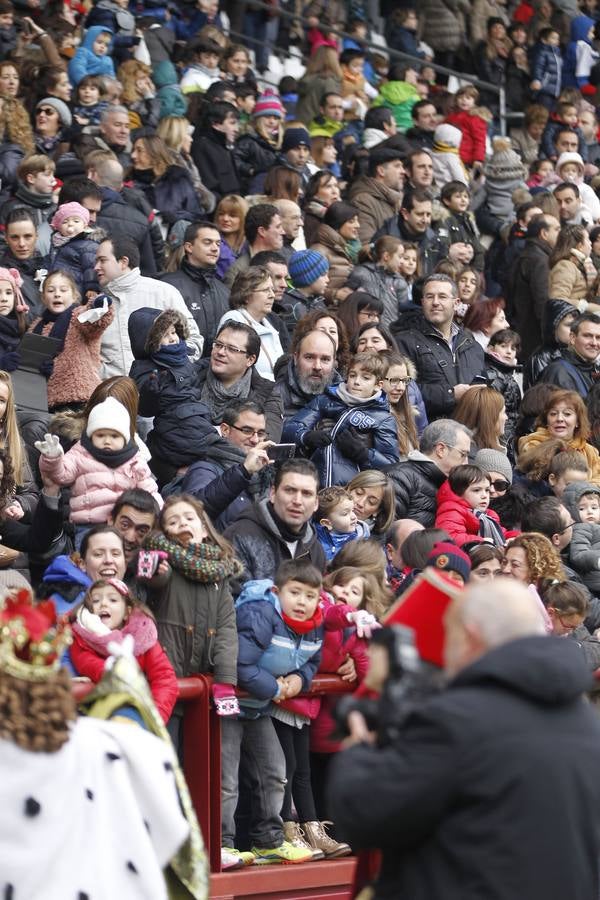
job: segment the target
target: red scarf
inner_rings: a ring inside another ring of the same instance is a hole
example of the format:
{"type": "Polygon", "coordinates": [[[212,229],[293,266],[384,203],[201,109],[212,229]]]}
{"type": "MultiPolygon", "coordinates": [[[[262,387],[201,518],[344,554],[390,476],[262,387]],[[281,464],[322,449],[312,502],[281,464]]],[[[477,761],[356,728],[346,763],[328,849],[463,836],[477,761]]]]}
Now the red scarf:
{"type": "Polygon", "coordinates": [[[323,618],[322,611],[318,605],[317,608],[312,618],[305,620],[297,620],[288,616],[282,611],[282,617],[287,627],[288,627],[297,634],[303,635],[308,633],[322,624],[323,618]]]}

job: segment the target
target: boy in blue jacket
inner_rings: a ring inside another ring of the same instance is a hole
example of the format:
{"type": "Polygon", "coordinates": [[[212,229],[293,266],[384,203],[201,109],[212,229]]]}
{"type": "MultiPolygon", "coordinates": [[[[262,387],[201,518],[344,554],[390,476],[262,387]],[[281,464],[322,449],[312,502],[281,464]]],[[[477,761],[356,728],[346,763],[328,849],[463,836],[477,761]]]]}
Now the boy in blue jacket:
{"type": "Polygon", "coordinates": [[[532,80],[530,87],[532,91],[537,92],[534,100],[552,111],[561,92],[563,60],[560,50],[560,37],[557,30],[550,26],[540,30],[537,41],[532,50],[532,62],[531,66],[532,80]]]}
{"type": "Polygon", "coordinates": [[[113,35],[112,30],[104,26],[92,26],[87,31],[83,41],[68,65],[68,75],[73,86],[77,86],[85,75],[105,75],[115,78],[115,71],[113,61],[110,55],[113,35]]]}
{"type": "Polygon", "coordinates": [[[359,353],[354,356],[350,364],[346,381],[329,387],[284,424],[282,442],[292,442],[305,450],[317,467],[322,488],[337,484],[346,484],[363,469],[379,469],[399,461],[399,454],[396,421],[390,410],[386,394],[382,391],[383,379],[389,364],[377,353],[359,353]]]}
{"type": "MultiPolygon", "coordinates": [[[[222,861],[228,868],[243,863],[299,863],[313,859],[313,853],[284,839],[284,825],[281,815],[284,804],[286,780],[289,770],[273,721],[299,732],[307,729],[298,727],[304,701],[287,702],[309,688],[320,661],[323,636],[323,613],[319,605],[322,586],[322,574],[312,565],[291,560],[281,564],[273,582],[269,579],[247,582],[236,604],[238,639],[238,686],[251,696],[239,699],[241,712],[238,718],[229,717],[222,719],[222,861]],[[241,754],[252,786],[252,819],[250,827],[253,854],[241,853],[235,849],[235,812],[238,801],[238,777],[241,754]]],[[[362,610],[354,611],[351,607],[339,606],[334,608],[339,615],[326,626],[333,629],[355,624],[357,628],[372,627],[374,619],[362,610]]]]}

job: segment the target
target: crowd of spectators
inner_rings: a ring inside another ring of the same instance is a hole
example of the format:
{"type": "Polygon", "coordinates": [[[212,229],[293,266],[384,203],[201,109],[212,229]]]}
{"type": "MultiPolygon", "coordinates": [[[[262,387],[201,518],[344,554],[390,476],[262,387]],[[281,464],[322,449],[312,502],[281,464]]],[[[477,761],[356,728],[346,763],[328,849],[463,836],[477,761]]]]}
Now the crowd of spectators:
{"type": "Polygon", "coordinates": [[[422,0],[418,7],[381,0],[238,2],[0,0],[0,582],[9,587],[26,580],[72,622],[75,639],[67,663],[75,673],[98,681],[114,632],[128,633],[175,745],[182,754],[184,719],[174,679],[198,672],[213,674],[213,703],[222,720],[222,867],[335,858],[352,853],[335,829],[326,831],[328,766],[337,749],[330,702],[304,696],[316,672],[336,673],[357,688],[365,676],[370,633],[424,568],[433,567],[463,585],[505,573],[531,588],[546,630],[576,641],[590,669],[600,667],[600,126],[600,15],[595,0],[422,0]],[[507,117],[494,84],[506,92],[507,117]]]}

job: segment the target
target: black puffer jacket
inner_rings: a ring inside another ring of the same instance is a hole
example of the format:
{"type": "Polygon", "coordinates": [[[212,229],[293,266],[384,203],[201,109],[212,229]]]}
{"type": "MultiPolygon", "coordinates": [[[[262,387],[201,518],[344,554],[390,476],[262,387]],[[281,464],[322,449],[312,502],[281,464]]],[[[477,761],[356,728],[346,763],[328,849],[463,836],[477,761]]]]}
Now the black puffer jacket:
{"type": "Polygon", "coordinates": [[[336,755],[329,778],[330,808],[341,838],[350,842],[353,848],[383,848],[383,859],[374,895],[375,900],[480,900],[486,898],[497,900],[591,900],[598,896],[598,835],[600,827],[600,719],[583,695],[593,683],[580,647],[570,639],[536,636],[515,640],[492,649],[458,673],[442,693],[413,707],[399,727],[398,739],[385,747],[360,743],[336,755]]]}
{"type": "Polygon", "coordinates": [[[212,345],[217,329],[218,324],[223,315],[229,311],[229,288],[217,278],[214,268],[200,268],[191,264],[184,258],[179,269],[175,272],[162,274],[159,279],[178,289],[198,326],[200,333],[204,338],[203,356],[210,356],[212,345]]]}
{"type": "Polygon", "coordinates": [[[320,571],[324,571],[326,563],[325,555],[311,524],[307,524],[303,537],[298,540],[293,557],[288,545],[281,535],[269,510],[269,502],[265,499],[242,512],[235,523],[227,528],[223,535],[233,544],[236,555],[244,566],[244,572],[240,579],[237,591],[232,584],[233,593],[237,594],[246,581],[273,577],[281,562],[292,558],[297,561],[303,560],[316,566],[320,571]]]}
{"type": "Polygon", "coordinates": [[[227,194],[240,194],[240,181],[234,156],[232,151],[226,144],[225,135],[211,128],[204,130],[196,129],[193,140],[191,152],[192,157],[198,169],[202,182],[219,200],[227,194]]]}
{"type": "Polygon", "coordinates": [[[446,479],[446,475],[442,471],[431,459],[419,451],[412,451],[407,460],[398,462],[385,469],[385,473],[389,476],[393,483],[395,494],[395,519],[411,518],[420,523],[426,528],[434,525],[437,507],[437,491],[446,479]]]}
{"type": "Polygon", "coordinates": [[[171,165],[157,180],[148,180],[145,173],[134,171],[134,187],[142,192],[153,209],[158,210],[163,221],[170,225],[181,219],[194,221],[202,217],[204,212],[198,200],[190,174],[182,165],[171,165]]]}
{"type": "Polygon", "coordinates": [[[551,383],[562,389],[574,391],[586,399],[591,389],[596,382],[600,374],[600,370],[595,362],[590,362],[581,358],[573,351],[565,347],[559,356],[548,365],[540,377],[540,381],[551,383]]]}
{"type": "Polygon", "coordinates": [[[485,369],[484,373],[490,387],[501,393],[504,398],[507,417],[504,435],[506,445],[511,446],[519,416],[521,400],[521,391],[514,377],[518,367],[514,365],[509,365],[500,361],[489,353],[485,353],[485,369]]]}
{"type": "Polygon", "coordinates": [[[563,299],[551,299],[545,304],[543,316],[543,325],[542,344],[531,355],[527,360],[523,369],[523,386],[525,391],[537,382],[548,365],[554,360],[560,357],[562,349],[567,346],[556,340],[556,330],[560,323],[566,316],[575,312],[573,305],[563,299]]]}
{"type": "Polygon", "coordinates": [[[128,204],[119,193],[109,188],[101,187],[101,191],[103,195],[101,210],[97,217],[97,225],[102,228],[111,236],[126,237],[134,241],[140,252],[140,266],[141,274],[147,276],[154,275],[157,270],[150,235],[150,223],[143,213],[128,204]]]}
{"type": "Polygon", "coordinates": [[[483,375],[484,365],[484,351],[468,330],[460,329],[453,341],[453,350],[422,314],[416,316],[414,310],[408,310],[391,327],[400,351],[411,359],[417,370],[417,381],[421,390],[429,421],[443,417],[451,417],[456,404],[453,388],[459,384],[472,384],[474,377],[483,375]]]}
{"type": "MultiPolygon", "coordinates": [[[[265,411],[267,433],[269,439],[278,442],[280,438],[283,424],[283,410],[281,396],[274,382],[260,376],[254,367],[252,367],[249,392],[246,396],[240,396],[235,399],[241,400],[248,400],[256,402],[262,405],[265,411]]],[[[208,359],[200,361],[197,365],[197,375],[198,385],[201,391],[205,383],[210,363],[208,359]]],[[[212,421],[217,424],[216,416],[212,415],[212,421]]],[[[209,406],[211,402],[207,401],[209,406]]]]}
{"type": "Polygon", "coordinates": [[[265,173],[276,164],[278,153],[267,140],[253,130],[241,136],[236,143],[233,152],[242,187],[242,194],[246,195],[250,190],[250,186],[254,178],[261,173],[265,173]]]}

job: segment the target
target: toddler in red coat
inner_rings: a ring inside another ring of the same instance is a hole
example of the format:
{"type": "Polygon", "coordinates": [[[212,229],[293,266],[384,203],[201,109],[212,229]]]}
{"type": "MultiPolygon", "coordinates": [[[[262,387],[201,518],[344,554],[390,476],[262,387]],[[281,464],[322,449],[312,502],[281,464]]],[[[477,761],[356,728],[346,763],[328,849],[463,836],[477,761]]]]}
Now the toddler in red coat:
{"type": "Polygon", "coordinates": [[[168,721],[177,698],[178,690],[176,675],[168,658],[158,641],[156,626],[152,614],[130,594],[126,585],[115,577],[106,580],[96,581],[88,590],[81,604],[71,613],[73,640],[70,652],[72,662],[78,674],[89,678],[94,682],[98,682],[102,676],[107,658],[110,654],[108,647],[109,643],[121,643],[127,634],[134,640],[134,655],[148,682],[157,708],[164,722],[168,721]]]}
{"type": "Polygon", "coordinates": [[[445,530],[449,536],[458,546],[487,540],[498,547],[504,547],[509,536],[501,524],[497,513],[489,508],[491,476],[476,465],[460,465],[451,470],[447,481],[442,484],[437,495],[437,507],[435,527],[445,530]]]}

